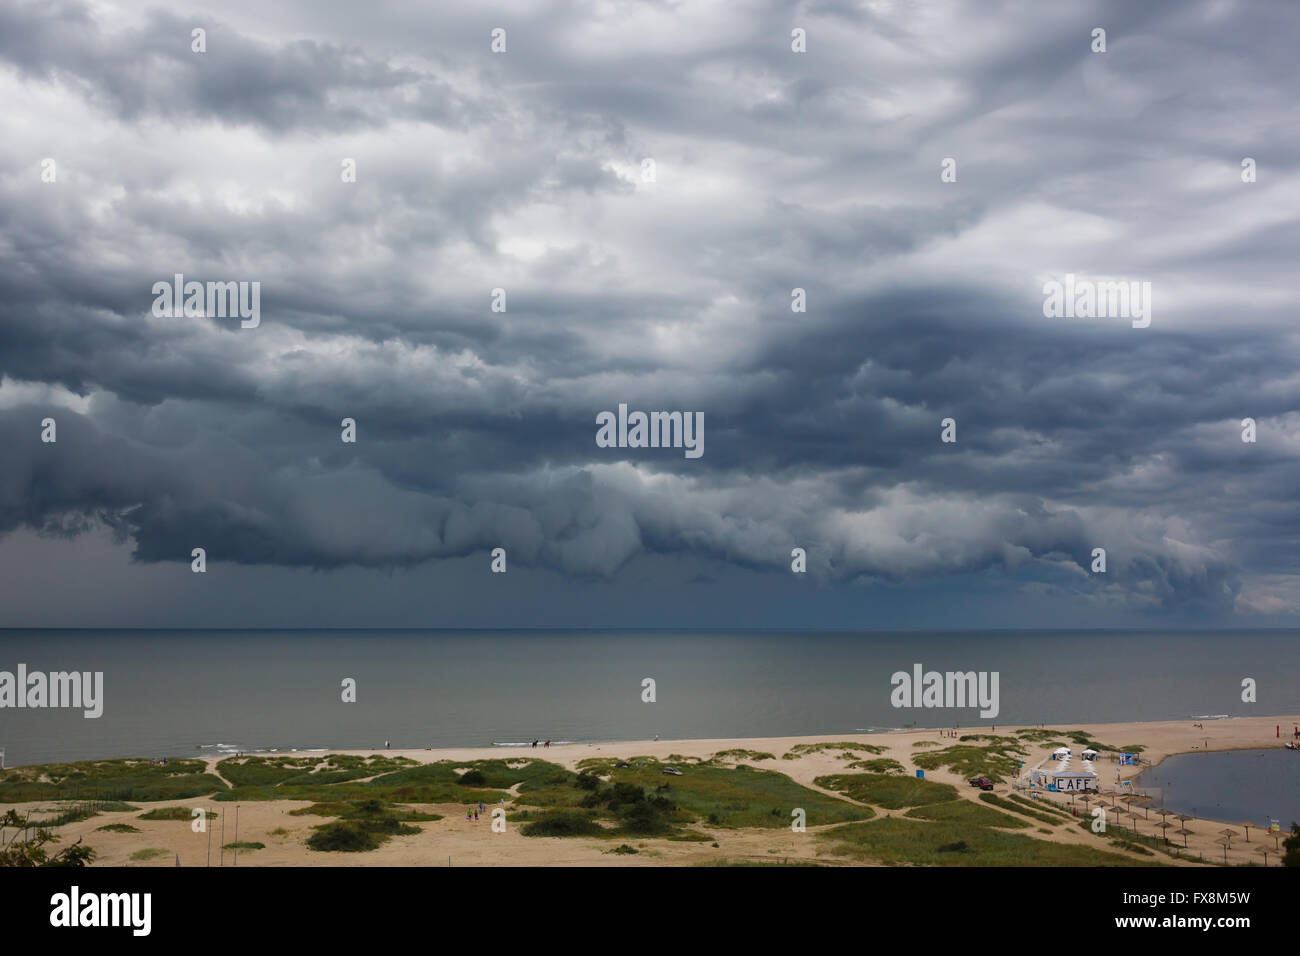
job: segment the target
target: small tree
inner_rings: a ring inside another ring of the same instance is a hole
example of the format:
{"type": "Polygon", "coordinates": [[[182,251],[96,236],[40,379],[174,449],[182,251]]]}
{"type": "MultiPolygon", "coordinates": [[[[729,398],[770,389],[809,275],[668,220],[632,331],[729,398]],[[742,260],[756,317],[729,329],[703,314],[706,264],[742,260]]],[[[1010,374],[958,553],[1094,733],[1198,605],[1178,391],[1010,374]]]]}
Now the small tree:
{"type": "MultiPolygon", "coordinates": [[[[81,839],[50,857],[45,845],[58,842],[59,838],[47,829],[38,827],[31,839],[21,842],[16,839],[0,850],[0,867],[84,867],[94,860],[95,852],[92,848],[81,845],[81,839]]],[[[0,826],[22,828],[26,826],[26,821],[20,818],[15,810],[10,809],[0,822],[0,826]]]]}
{"type": "Polygon", "coordinates": [[[1293,821],[1291,835],[1284,840],[1282,845],[1285,849],[1283,857],[1283,865],[1289,867],[1300,867],[1300,824],[1293,821]]]}

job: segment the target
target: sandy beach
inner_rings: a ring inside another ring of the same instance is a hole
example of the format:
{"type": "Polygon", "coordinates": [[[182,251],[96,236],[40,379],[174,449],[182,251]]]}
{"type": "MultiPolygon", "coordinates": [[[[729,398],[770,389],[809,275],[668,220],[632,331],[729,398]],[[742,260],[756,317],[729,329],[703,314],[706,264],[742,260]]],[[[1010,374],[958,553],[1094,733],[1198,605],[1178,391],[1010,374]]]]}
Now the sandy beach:
{"type": "MultiPolygon", "coordinates": [[[[304,844],[319,816],[290,816],[290,811],[309,805],[306,801],[251,801],[238,803],[238,840],[265,843],[264,849],[234,854],[219,847],[235,840],[236,804],[190,799],[148,804],[148,808],[209,806],[221,814],[210,834],[194,833],[186,822],[139,820],[139,812],[109,812],[59,828],[64,842],[82,838],[97,850],[96,866],[147,865],[194,865],[217,864],[247,866],[687,865],[720,860],[761,862],[805,860],[834,865],[847,862],[828,854],[825,841],[812,839],[818,828],[810,824],[804,835],[788,829],[696,827],[719,845],[638,838],[636,855],[616,855],[608,839],[524,837],[513,823],[502,833],[493,833],[487,821],[466,821],[464,804],[412,804],[417,809],[443,814],[444,819],[419,824],[420,834],[395,837],[374,851],[349,854],[314,852],[304,844]],[[103,833],[101,826],[121,822],[140,828],[140,833],[103,833]],[[131,860],[134,853],[149,848],[167,851],[147,863],[131,860]]],[[[573,769],[585,758],[646,756],[685,763],[735,749],[772,753],[776,759],[742,762],[784,773],[805,787],[831,794],[813,782],[818,776],[849,772],[843,752],[822,749],[781,760],[796,745],[849,740],[886,748],[882,756],[899,761],[911,776],[918,742],[954,743],[931,729],[863,735],[639,741],[518,748],[485,747],[418,750],[330,751],[334,753],[383,753],[424,762],[536,757],[573,769]]],[[[1299,716],[1193,721],[1067,725],[1053,729],[1080,731],[1113,746],[1142,745],[1144,759],[1154,764],[1175,753],[1281,747],[1275,728],[1280,724],[1287,740],[1299,716]]],[[[1202,855],[1207,863],[1223,863],[1222,822],[1189,820],[1187,845],[1190,856],[1202,855]]],[[[1083,844],[1116,853],[1127,853],[1062,816],[1060,824],[1033,832],[1036,839],[1083,844]]],[[[1263,863],[1257,847],[1274,839],[1258,829],[1233,838],[1226,857],[1229,864],[1263,863]]],[[[1109,809],[1118,769],[1121,781],[1133,779],[1144,767],[1120,767],[1103,755],[1096,764],[1103,799],[1109,809]]],[[[1137,807],[1136,819],[1126,813],[1123,826],[1149,836],[1159,836],[1157,806],[1137,807]]],[[[958,774],[941,769],[926,772],[926,779],[956,785],[960,799],[977,801],[978,793],[958,774]]],[[[1024,767],[1032,767],[1049,756],[1052,746],[1030,744],[1024,767]]],[[[1070,810],[1069,794],[1040,794],[1070,810]]],[[[50,809],[52,800],[15,805],[16,809],[50,809]]],[[[1159,863],[1202,865],[1161,855],[1159,863]]],[[[995,787],[999,796],[1013,792],[1008,781],[995,787]]],[[[994,733],[990,728],[967,728],[957,733],[994,733]]],[[[1134,862],[1152,862],[1149,856],[1131,855],[1134,862]]],[[[213,774],[221,758],[207,760],[213,774]]],[[[1268,865],[1277,865],[1278,858],[1270,853],[1268,865]]],[[[1081,819],[1087,808],[1079,803],[1081,819]]]]}

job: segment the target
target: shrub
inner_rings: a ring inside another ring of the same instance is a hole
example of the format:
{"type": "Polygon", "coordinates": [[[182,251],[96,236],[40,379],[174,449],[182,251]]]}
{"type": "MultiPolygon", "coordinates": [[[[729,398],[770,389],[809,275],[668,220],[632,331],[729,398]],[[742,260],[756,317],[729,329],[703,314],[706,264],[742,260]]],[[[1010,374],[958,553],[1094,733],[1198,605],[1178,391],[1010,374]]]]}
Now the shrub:
{"type": "Polygon", "coordinates": [[[521,831],[524,836],[552,836],[557,837],[580,836],[596,836],[605,833],[604,829],[592,818],[579,812],[561,810],[548,812],[535,822],[526,823],[521,831]]]}

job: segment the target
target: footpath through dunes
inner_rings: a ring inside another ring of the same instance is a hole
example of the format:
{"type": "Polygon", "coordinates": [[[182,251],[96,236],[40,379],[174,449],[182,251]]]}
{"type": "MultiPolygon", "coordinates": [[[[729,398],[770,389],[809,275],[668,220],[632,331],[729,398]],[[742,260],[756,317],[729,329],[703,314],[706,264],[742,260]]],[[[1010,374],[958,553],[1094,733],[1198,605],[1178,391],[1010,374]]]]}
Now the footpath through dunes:
{"type": "MultiPolygon", "coordinates": [[[[234,825],[238,814],[239,865],[448,865],[683,865],[694,864],[1139,865],[1221,861],[1225,848],[1212,842],[1220,828],[1189,821],[1189,849],[1169,845],[1139,814],[1113,818],[1105,836],[1091,832],[1086,808],[1032,801],[1010,788],[1011,773],[1041,760],[1059,742],[1147,748],[1146,753],[1171,752],[1210,740],[1212,746],[1259,747],[1263,720],[1193,728],[1183,725],[1104,725],[1056,729],[1018,728],[949,735],[931,730],[837,737],[571,745],[503,754],[499,747],[171,760],[164,769],[148,761],[117,760],[13,769],[0,774],[0,803],[57,823],[59,837],[92,845],[100,865],[197,865],[222,863],[222,846],[235,844],[234,825]],[[195,807],[215,812],[205,832],[192,828],[195,807]],[[966,782],[979,774],[996,780],[993,792],[981,792],[966,782]],[[503,833],[493,830],[493,818],[504,818],[503,833]]],[[[1258,841],[1248,846],[1230,845],[1229,862],[1259,864],[1258,841]]]]}

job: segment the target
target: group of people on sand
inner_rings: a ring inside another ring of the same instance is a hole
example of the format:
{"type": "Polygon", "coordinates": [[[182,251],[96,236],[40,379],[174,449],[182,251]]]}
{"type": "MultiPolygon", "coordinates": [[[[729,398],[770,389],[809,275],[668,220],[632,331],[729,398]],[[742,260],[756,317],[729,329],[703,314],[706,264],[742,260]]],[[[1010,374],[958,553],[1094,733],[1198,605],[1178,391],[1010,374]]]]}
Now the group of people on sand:
{"type": "MultiPolygon", "coordinates": [[[[537,748],[540,741],[536,738],[531,745],[532,748],[537,748]]],[[[545,748],[549,748],[551,744],[551,740],[547,739],[542,746],[545,748]]]]}
{"type": "MultiPolygon", "coordinates": [[[[486,815],[486,810],[484,802],[480,801],[476,809],[471,806],[467,811],[466,821],[478,821],[480,814],[486,815]]],[[[504,806],[506,798],[502,797],[500,803],[504,806]]]]}

